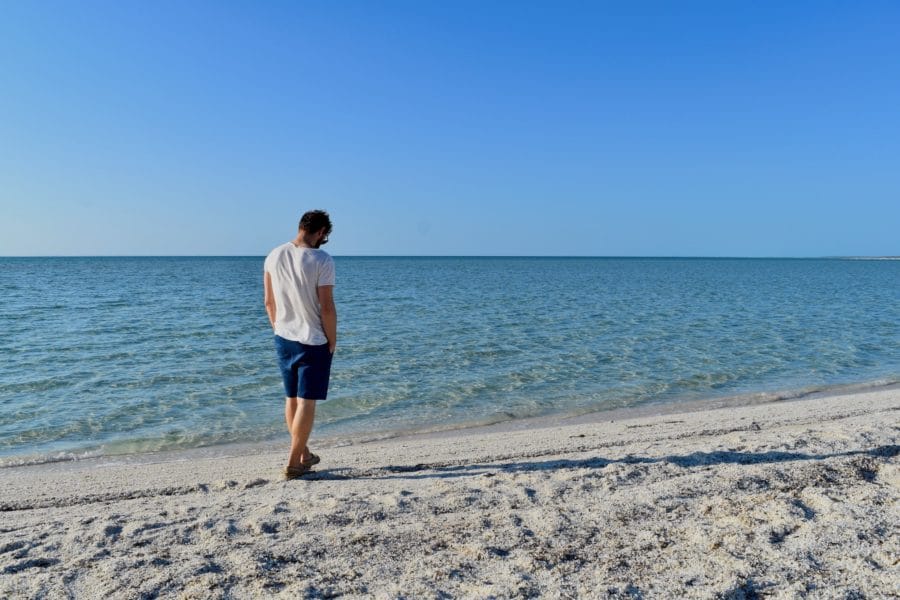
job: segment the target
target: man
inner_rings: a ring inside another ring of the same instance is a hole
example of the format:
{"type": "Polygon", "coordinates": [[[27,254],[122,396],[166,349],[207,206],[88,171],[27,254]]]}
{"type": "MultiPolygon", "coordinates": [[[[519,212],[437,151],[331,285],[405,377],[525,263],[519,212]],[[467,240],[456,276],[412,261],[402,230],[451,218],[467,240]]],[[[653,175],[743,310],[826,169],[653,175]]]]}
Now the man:
{"type": "Polygon", "coordinates": [[[299,224],[297,238],[276,248],[266,258],[264,268],[265,308],[275,334],[275,345],[285,390],[285,418],[291,437],[290,455],[284,473],[287,480],[304,475],[320,458],[310,452],[307,444],[313,425],[317,401],[326,400],[332,360],[337,338],[337,316],[333,298],[335,275],[334,260],[319,247],[327,242],[332,226],[328,212],[315,209],[304,214],[299,224]]]}

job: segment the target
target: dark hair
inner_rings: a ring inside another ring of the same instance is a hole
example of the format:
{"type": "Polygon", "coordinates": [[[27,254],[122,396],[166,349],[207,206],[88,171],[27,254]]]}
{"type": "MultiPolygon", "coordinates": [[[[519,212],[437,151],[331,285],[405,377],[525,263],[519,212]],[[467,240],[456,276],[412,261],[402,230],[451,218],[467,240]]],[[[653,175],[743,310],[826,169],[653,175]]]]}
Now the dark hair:
{"type": "Polygon", "coordinates": [[[313,210],[305,213],[302,217],[299,224],[299,229],[303,230],[309,233],[316,233],[324,228],[326,236],[331,234],[332,228],[332,224],[328,213],[323,210],[313,210]]]}

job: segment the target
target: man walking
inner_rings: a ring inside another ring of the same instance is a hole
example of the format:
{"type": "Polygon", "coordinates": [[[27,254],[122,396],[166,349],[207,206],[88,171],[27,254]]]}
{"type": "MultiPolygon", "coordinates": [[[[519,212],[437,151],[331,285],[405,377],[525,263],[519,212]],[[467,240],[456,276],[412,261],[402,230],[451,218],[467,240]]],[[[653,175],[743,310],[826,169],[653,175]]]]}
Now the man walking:
{"type": "Polygon", "coordinates": [[[286,479],[298,478],[319,462],[319,457],[309,451],[307,444],[313,425],[317,400],[326,400],[332,360],[337,338],[337,316],[333,298],[335,275],[334,261],[330,255],[319,248],[328,241],[332,226],[328,212],[314,209],[304,214],[300,222],[297,237],[292,241],[277,247],[267,256],[264,266],[265,308],[275,334],[275,346],[285,390],[285,420],[291,436],[291,448],[284,474],[286,479]]]}

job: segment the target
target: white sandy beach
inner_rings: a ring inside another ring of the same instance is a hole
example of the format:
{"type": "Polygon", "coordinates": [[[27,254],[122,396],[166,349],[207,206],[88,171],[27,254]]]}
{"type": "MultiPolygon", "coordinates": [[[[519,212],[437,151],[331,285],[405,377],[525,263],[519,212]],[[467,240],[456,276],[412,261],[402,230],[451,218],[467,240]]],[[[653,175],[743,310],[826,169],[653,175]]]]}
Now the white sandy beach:
{"type": "Polygon", "coordinates": [[[341,447],[319,447],[323,462],[303,480],[281,481],[284,453],[246,449],[238,454],[185,460],[185,455],[146,456],[130,461],[97,460],[0,469],[0,598],[209,598],[308,597],[447,598],[451,597],[692,598],[888,598],[900,593],[900,389],[888,389],[840,396],[612,420],[609,414],[544,428],[462,431],[453,435],[419,436],[341,447]]]}

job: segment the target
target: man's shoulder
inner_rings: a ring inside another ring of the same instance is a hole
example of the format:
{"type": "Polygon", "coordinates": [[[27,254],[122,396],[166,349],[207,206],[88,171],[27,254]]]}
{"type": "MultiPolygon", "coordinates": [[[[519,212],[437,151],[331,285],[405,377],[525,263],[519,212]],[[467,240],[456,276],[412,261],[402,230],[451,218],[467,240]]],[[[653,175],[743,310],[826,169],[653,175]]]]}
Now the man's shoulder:
{"type": "Polygon", "coordinates": [[[282,254],[290,250],[293,246],[292,242],[289,242],[279,245],[272,249],[268,255],[269,256],[277,255],[282,254]]]}
{"type": "Polygon", "coordinates": [[[266,263],[270,263],[271,261],[276,260],[281,256],[290,251],[292,245],[290,242],[283,244],[276,247],[267,254],[265,261],[266,263]]]}
{"type": "Polygon", "coordinates": [[[320,263],[326,263],[333,262],[333,257],[325,251],[321,249],[310,249],[312,256],[314,256],[316,261],[320,263]]]}
{"type": "Polygon", "coordinates": [[[334,285],[335,275],[335,267],[333,258],[327,252],[317,249],[316,252],[316,256],[318,283],[321,286],[334,285]]]}

